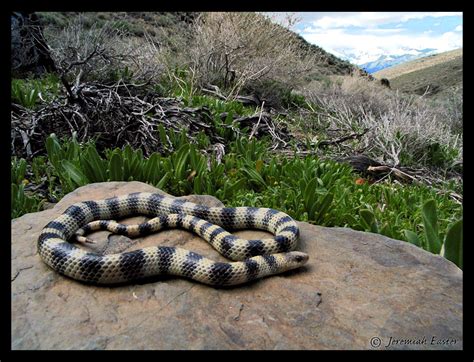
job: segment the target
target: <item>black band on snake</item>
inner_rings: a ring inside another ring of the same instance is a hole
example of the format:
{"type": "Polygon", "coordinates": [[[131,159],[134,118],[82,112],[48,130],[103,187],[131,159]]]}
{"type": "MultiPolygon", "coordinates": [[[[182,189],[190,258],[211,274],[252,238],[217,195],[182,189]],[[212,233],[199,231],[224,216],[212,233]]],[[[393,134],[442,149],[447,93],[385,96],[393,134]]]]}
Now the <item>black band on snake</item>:
{"type": "Polygon", "coordinates": [[[61,274],[78,280],[95,284],[111,284],[128,282],[151,276],[168,274],[186,277],[206,284],[218,286],[235,285],[300,267],[308,261],[308,255],[294,250],[298,240],[299,230],[295,221],[285,213],[267,208],[243,207],[209,207],[153,193],[132,193],[132,194],[95,201],[87,201],[73,204],[60,216],[46,225],[38,238],[38,250],[45,263],[61,274]],[[198,254],[181,248],[161,246],[149,247],[133,251],[114,254],[104,255],[88,252],[67,241],[74,236],[78,239],[87,240],[83,235],[94,230],[107,230],[132,237],[144,235],[166,228],[180,227],[192,231],[206,240],[220,253],[235,262],[216,262],[198,254]],[[248,228],[265,230],[275,234],[273,238],[258,240],[242,240],[223,229],[243,229],[248,228]],[[123,225],[110,220],[136,215],[146,215],[155,217],[139,225],[123,225]]]}

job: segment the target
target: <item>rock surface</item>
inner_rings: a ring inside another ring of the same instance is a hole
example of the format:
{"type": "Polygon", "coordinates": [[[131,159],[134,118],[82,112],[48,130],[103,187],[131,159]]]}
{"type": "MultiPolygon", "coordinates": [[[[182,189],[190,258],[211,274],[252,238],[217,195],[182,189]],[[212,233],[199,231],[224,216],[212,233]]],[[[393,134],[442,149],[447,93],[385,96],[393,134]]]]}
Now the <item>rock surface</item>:
{"type": "MultiPolygon", "coordinates": [[[[278,276],[274,276],[238,287],[217,289],[178,277],[160,277],[153,281],[115,287],[89,286],[59,275],[43,263],[36,251],[36,240],[43,226],[73,203],[135,192],[161,192],[151,186],[138,182],[112,182],[85,186],[64,197],[53,209],[26,215],[12,221],[12,349],[336,349],[462,349],[462,271],[452,263],[409,244],[379,235],[359,232],[344,228],[324,228],[300,222],[301,234],[299,249],[311,255],[307,266],[278,276]]],[[[226,260],[203,240],[184,230],[169,230],[129,242],[124,237],[114,236],[94,247],[99,251],[109,253],[155,245],[181,246],[220,261],[226,260]]],[[[191,196],[189,201],[215,206],[223,204],[210,196],[191,196]]],[[[262,237],[266,232],[242,231],[235,233],[248,238],[262,237]]],[[[108,232],[99,232],[91,235],[96,240],[107,239],[108,232]]],[[[136,217],[129,220],[136,222],[143,218],[136,217]]]]}

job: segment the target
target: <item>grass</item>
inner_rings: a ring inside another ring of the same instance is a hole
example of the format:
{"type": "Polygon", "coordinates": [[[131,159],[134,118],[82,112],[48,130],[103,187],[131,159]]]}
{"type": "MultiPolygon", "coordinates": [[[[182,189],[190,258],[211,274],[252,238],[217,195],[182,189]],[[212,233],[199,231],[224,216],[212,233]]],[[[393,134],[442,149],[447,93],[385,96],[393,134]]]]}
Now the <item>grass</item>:
{"type": "Polygon", "coordinates": [[[457,59],[462,58],[463,52],[463,48],[445,52],[420,58],[378,71],[372,75],[378,79],[387,78],[390,80],[394,79],[408,73],[421,70],[435,65],[444,63],[453,60],[457,59]]]}
{"type": "Polygon", "coordinates": [[[390,80],[390,83],[393,89],[397,89],[403,92],[421,95],[425,94],[438,97],[443,94],[451,88],[462,84],[463,74],[463,61],[462,57],[458,57],[458,58],[418,70],[404,74],[390,80]]]}

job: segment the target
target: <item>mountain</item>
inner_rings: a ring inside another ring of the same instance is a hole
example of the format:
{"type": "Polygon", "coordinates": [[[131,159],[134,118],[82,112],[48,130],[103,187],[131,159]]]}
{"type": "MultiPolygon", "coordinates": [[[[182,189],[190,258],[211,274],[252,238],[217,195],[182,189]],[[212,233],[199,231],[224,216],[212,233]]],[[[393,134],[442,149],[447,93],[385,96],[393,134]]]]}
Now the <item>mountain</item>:
{"type": "Polygon", "coordinates": [[[362,51],[355,53],[341,52],[337,53],[343,58],[358,66],[370,74],[392,66],[436,53],[436,49],[430,48],[421,49],[403,48],[399,54],[382,54],[374,56],[373,54],[362,51]]]}
{"type": "Polygon", "coordinates": [[[449,94],[454,88],[462,92],[463,84],[463,50],[461,48],[454,50],[432,55],[414,60],[375,72],[373,75],[376,79],[387,78],[390,82],[391,88],[399,90],[407,93],[424,94],[431,96],[442,97],[449,94]]]}
{"type": "Polygon", "coordinates": [[[397,65],[403,63],[429,55],[434,54],[437,50],[428,48],[421,50],[416,54],[389,55],[381,55],[377,60],[363,64],[359,65],[359,66],[371,74],[380,70],[397,65]]]}

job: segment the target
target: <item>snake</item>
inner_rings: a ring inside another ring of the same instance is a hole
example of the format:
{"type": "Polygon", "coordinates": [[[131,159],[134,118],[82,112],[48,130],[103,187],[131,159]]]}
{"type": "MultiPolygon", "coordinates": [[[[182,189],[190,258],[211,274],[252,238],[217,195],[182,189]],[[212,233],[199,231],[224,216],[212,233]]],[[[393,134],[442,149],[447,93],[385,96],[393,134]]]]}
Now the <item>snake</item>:
{"type": "Polygon", "coordinates": [[[37,244],[38,252],[44,262],[58,273],[82,282],[101,285],[127,283],[159,275],[172,275],[186,278],[212,286],[225,286],[236,285],[301,267],[308,261],[308,254],[295,250],[299,236],[298,224],[286,213],[269,208],[251,207],[211,207],[156,193],[136,192],[99,200],[84,201],[72,204],[59,216],[44,226],[38,238],[37,244]],[[196,233],[231,262],[218,262],[186,249],[168,246],[154,246],[126,252],[103,255],[78,246],[79,242],[92,242],[84,236],[91,231],[105,230],[131,237],[143,236],[167,228],[182,228],[196,233]],[[247,228],[264,230],[274,234],[273,238],[253,240],[242,239],[230,233],[226,229],[238,230],[247,228]],[[121,224],[114,220],[137,215],[153,217],[140,224],[132,225],[121,224]]]}

